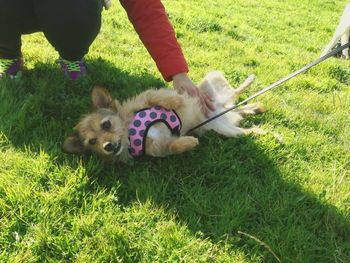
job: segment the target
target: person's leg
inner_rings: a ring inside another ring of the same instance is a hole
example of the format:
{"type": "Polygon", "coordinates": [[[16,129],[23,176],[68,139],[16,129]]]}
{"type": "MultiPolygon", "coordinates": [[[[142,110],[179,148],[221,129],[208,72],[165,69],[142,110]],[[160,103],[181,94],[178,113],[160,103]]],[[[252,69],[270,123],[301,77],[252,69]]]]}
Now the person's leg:
{"type": "Polygon", "coordinates": [[[35,13],[42,29],[46,37],[51,44],[58,52],[61,58],[71,61],[76,61],[81,60],[88,51],[90,46],[99,32],[101,25],[101,13],[102,9],[101,0],[34,0],[35,6],[35,13]]]}
{"type": "Polygon", "coordinates": [[[5,59],[13,59],[17,58],[21,56],[21,35],[24,33],[28,33],[36,31],[37,26],[35,21],[33,8],[32,4],[32,0],[0,0],[0,58],[5,59]]]}
{"type": "Polygon", "coordinates": [[[0,58],[5,59],[12,59],[20,57],[21,53],[21,34],[22,12],[23,12],[21,4],[23,0],[15,0],[11,1],[5,0],[0,0],[0,58]]]}
{"type": "Polygon", "coordinates": [[[33,32],[39,30],[35,19],[32,0],[0,0],[0,78],[7,75],[12,76],[16,75],[23,65],[21,50],[21,34],[33,32]]]}

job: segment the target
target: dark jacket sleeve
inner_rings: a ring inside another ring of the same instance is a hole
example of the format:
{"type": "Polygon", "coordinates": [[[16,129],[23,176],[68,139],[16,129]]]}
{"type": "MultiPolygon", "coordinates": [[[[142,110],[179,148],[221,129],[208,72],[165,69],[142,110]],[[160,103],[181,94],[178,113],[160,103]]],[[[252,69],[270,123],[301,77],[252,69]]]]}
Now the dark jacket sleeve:
{"type": "Polygon", "coordinates": [[[171,81],[173,75],[184,72],[188,72],[188,67],[180,46],[176,38],[174,30],[168,19],[163,5],[160,0],[120,0],[121,3],[128,15],[129,19],[133,25],[141,40],[156,63],[158,69],[166,81],[171,81]]]}

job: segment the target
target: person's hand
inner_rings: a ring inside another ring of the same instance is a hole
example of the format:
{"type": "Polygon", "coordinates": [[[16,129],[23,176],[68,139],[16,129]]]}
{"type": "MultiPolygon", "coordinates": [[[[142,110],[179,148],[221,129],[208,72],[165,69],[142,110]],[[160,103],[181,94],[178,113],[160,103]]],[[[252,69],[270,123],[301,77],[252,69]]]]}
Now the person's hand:
{"type": "Polygon", "coordinates": [[[186,73],[180,73],[173,76],[173,83],[174,87],[179,93],[183,93],[185,92],[191,96],[196,97],[198,97],[201,103],[202,112],[208,117],[210,109],[211,110],[215,110],[215,108],[210,97],[207,93],[202,91],[196,87],[196,86],[188,76],[186,73]]]}

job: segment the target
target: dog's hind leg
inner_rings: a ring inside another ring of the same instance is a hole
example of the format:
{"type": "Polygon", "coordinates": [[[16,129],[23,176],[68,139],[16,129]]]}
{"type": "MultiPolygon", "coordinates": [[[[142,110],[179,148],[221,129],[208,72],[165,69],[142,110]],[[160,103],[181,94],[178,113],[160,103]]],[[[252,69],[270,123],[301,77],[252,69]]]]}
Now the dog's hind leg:
{"type": "Polygon", "coordinates": [[[235,96],[237,96],[237,97],[250,86],[251,86],[255,79],[256,78],[254,74],[253,74],[249,76],[239,87],[235,89],[235,96]]]}
{"type": "Polygon", "coordinates": [[[235,112],[239,114],[243,117],[246,117],[247,115],[258,114],[264,113],[266,111],[264,107],[263,107],[261,103],[251,103],[253,104],[248,104],[242,107],[235,110],[235,112]]]}
{"type": "Polygon", "coordinates": [[[246,129],[247,128],[242,128],[232,123],[226,122],[221,122],[217,121],[210,125],[211,126],[210,128],[220,134],[226,137],[232,137],[236,138],[244,135],[255,134],[265,134],[267,133],[263,130],[259,128],[255,127],[246,129]]]}
{"type": "Polygon", "coordinates": [[[234,111],[229,112],[211,121],[201,128],[203,132],[208,130],[212,130],[226,137],[237,137],[253,133],[258,134],[264,134],[264,131],[256,127],[248,129],[239,127],[240,123],[243,119],[243,118],[249,114],[256,114],[264,112],[264,108],[258,103],[250,104],[245,106],[234,111]]]}
{"type": "Polygon", "coordinates": [[[223,75],[223,74],[217,71],[213,71],[213,72],[208,73],[200,84],[199,83],[199,88],[210,96],[215,103],[216,106],[220,105],[221,106],[225,105],[227,103],[232,100],[235,95],[235,90],[231,88],[231,87],[226,79],[223,75]]]}
{"type": "Polygon", "coordinates": [[[226,137],[238,137],[244,135],[245,133],[244,129],[234,125],[230,125],[226,123],[223,123],[221,122],[213,128],[213,130],[222,135],[226,137]]]}
{"type": "Polygon", "coordinates": [[[244,118],[242,116],[236,113],[232,112],[229,112],[224,115],[213,120],[201,128],[202,132],[210,130],[212,130],[226,137],[237,137],[243,135],[244,135],[244,129],[240,128],[239,125],[240,121],[244,118]]]}
{"type": "Polygon", "coordinates": [[[246,89],[253,83],[255,79],[255,75],[250,75],[237,89],[233,89],[229,84],[226,78],[219,72],[215,71],[207,74],[203,81],[200,83],[199,88],[207,93],[215,102],[216,107],[224,106],[228,107],[228,106],[232,105],[232,101],[236,98],[246,89]]]}

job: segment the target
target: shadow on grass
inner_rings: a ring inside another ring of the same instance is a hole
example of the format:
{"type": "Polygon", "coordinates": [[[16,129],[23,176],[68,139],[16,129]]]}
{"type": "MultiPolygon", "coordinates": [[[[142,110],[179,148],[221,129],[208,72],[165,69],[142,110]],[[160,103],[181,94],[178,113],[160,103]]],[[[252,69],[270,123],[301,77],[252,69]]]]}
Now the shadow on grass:
{"type": "Polygon", "coordinates": [[[240,234],[239,231],[253,236],[266,243],[278,256],[283,254],[282,262],[331,262],[335,259],[346,262],[350,257],[350,228],[348,220],[333,206],[328,204],[323,196],[315,196],[302,190],[300,186],[288,181],[285,174],[279,170],[277,163],[265,153],[268,149],[260,148],[251,137],[236,139],[219,139],[215,133],[201,138],[199,149],[181,156],[175,156],[146,163],[137,163],[132,168],[122,165],[116,168],[105,167],[98,175],[99,183],[109,188],[118,183],[121,184],[120,197],[126,206],[136,200],[143,202],[150,199],[156,204],[164,207],[181,222],[188,226],[195,233],[202,233],[214,242],[228,244],[233,248],[244,249],[247,254],[256,253],[263,256],[263,262],[275,262],[274,256],[260,243],[244,234],[240,234]]]}
{"type": "MultiPolygon", "coordinates": [[[[282,262],[332,262],[336,259],[350,259],[350,231],[347,219],[321,196],[315,196],[302,190],[299,186],[292,182],[293,176],[279,169],[284,163],[282,159],[274,160],[267,154],[268,150],[258,146],[252,137],[236,139],[223,139],[212,133],[200,139],[201,143],[197,150],[183,155],[143,162],[137,162],[132,166],[123,164],[107,165],[96,161],[96,168],[87,168],[87,175],[100,186],[108,189],[119,185],[119,200],[125,208],[136,200],[143,202],[150,199],[156,204],[165,208],[196,235],[200,233],[217,243],[228,243],[232,249],[242,249],[249,253],[261,255],[266,262],[274,262],[273,255],[255,240],[239,233],[240,231],[256,237],[270,246],[277,256],[283,255],[282,262]]],[[[14,81],[1,80],[0,99],[2,103],[0,110],[0,131],[6,135],[14,146],[20,149],[30,146],[33,151],[45,150],[58,163],[72,158],[59,152],[61,144],[81,115],[88,110],[90,91],[94,84],[106,85],[114,96],[122,99],[135,94],[151,86],[161,86],[163,82],[148,75],[132,76],[117,69],[107,62],[100,60],[87,61],[91,74],[88,78],[73,84],[63,79],[57,65],[37,64],[35,70],[25,71],[22,78],[14,81]]]]}
{"type": "Polygon", "coordinates": [[[65,137],[70,133],[82,114],[87,113],[90,109],[90,96],[91,90],[94,85],[101,85],[107,87],[114,96],[119,99],[123,99],[131,95],[134,95],[152,86],[159,87],[165,85],[162,81],[144,73],[140,76],[131,75],[126,72],[120,70],[107,61],[100,59],[87,61],[89,75],[75,82],[70,81],[64,77],[61,71],[56,63],[36,63],[34,70],[24,70],[21,77],[13,80],[5,79],[0,79],[0,99],[1,103],[0,112],[1,119],[0,124],[0,131],[6,135],[14,146],[18,147],[31,146],[31,150],[38,151],[41,149],[57,154],[60,150],[60,145],[65,137]]]}

